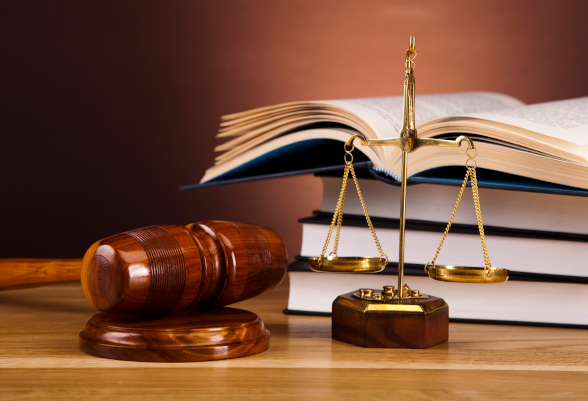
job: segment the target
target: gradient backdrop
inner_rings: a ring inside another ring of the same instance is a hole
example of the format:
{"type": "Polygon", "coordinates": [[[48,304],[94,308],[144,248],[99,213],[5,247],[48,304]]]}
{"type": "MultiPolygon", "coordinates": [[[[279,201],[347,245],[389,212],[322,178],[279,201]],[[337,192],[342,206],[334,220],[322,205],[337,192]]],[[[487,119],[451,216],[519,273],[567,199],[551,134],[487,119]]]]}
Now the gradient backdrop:
{"type": "Polygon", "coordinates": [[[0,5],[0,38],[1,194],[0,257],[81,257],[90,244],[105,236],[153,224],[185,224],[207,219],[225,219],[259,223],[272,227],[285,239],[291,260],[300,250],[301,226],[295,221],[320,206],[322,188],[318,178],[304,176],[182,192],[177,187],[197,182],[213,161],[216,131],[220,115],[287,101],[401,95],[404,55],[410,34],[417,37],[417,90],[418,94],[478,90],[503,92],[530,103],[588,95],[588,1],[498,1],[252,0],[168,1],[36,1],[17,0],[0,5]]]}

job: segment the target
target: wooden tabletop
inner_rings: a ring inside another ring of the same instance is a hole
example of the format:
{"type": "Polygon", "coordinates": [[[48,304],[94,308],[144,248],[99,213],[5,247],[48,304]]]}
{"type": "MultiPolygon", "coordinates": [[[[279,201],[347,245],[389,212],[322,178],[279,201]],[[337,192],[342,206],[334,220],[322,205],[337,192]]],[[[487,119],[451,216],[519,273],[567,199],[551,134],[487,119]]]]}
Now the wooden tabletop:
{"type": "Polygon", "coordinates": [[[255,312],[263,319],[271,334],[270,350],[257,355],[225,361],[174,364],[127,362],[92,357],[78,350],[78,334],[95,311],[85,300],[80,285],[64,285],[25,290],[0,292],[0,400],[17,399],[106,399],[112,397],[143,400],[188,399],[257,400],[276,399],[282,400],[311,399],[368,400],[373,399],[434,400],[535,400],[539,399],[588,400],[588,331],[575,329],[463,324],[451,323],[449,342],[426,350],[386,349],[365,349],[332,340],[330,336],[330,319],[324,317],[290,316],[282,314],[287,302],[287,282],[275,290],[235,306],[255,312]]]}

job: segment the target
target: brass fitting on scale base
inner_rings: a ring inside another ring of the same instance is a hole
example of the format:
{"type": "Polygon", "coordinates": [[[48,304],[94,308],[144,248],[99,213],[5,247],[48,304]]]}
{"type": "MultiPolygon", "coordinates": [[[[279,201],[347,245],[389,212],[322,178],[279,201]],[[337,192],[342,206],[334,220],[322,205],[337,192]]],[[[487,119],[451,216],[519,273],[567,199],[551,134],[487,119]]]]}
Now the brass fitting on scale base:
{"type": "Polygon", "coordinates": [[[382,291],[378,292],[372,289],[366,288],[361,288],[358,293],[354,293],[353,296],[362,300],[367,301],[385,302],[390,301],[396,301],[406,299],[428,299],[429,295],[421,294],[419,290],[411,290],[409,286],[405,284],[402,293],[402,297],[398,297],[398,292],[394,286],[384,286],[382,291]]]}

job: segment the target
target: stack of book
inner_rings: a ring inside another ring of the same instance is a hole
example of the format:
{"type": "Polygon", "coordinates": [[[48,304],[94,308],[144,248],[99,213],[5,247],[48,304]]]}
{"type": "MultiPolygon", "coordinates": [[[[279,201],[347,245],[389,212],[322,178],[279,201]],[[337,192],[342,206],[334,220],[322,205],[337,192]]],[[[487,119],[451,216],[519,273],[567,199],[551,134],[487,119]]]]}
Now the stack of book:
{"type": "MultiPolygon", "coordinates": [[[[450,317],[455,320],[488,321],[576,325],[587,325],[588,281],[588,197],[559,194],[480,188],[480,196],[488,252],[493,266],[510,269],[509,282],[497,285],[446,283],[431,280],[423,270],[425,263],[433,258],[456,199],[458,187],[432,184],[408,186],[405,261],[406,283],[413,289],[443,298],[450,306],[450,317]]],[[[332,301],[339,295],[362,288],[380,289],[385,285],[396,285],[397,276],[400,188],[369,179],[359,179],[359,184],[379,240],[392,263],[380,274],[354,274],[316,273],[309,270],[307,259],[321,254],[340,190],[341,177],[321,177],[324,187],[322,207],[310,217],[299,220],[303,227],[302,248],[297,261],[290,266],[290,295],[287,313],[330,314],[332,301]]],[[[466,190],[449,233],[436,263],[463,266],[485,266],[472,197],[466,190]]],[[[338,256],[379,256],[368,227],[359,200],[351,186],[347,193],[339,245],[338,256]]]]}
{"type": "MultiPolygon", "coordinates": [[[[465,170],[465,149],[426,147],[409,155],[409,185],[407,195],[406,250],[406,281],[411,288],[444,298],[450,307],[450,319],[457,320],[588,326],[588,194],[588,97],[527,106],[508,96],[486,93],[455,94],[417,96],[416,105],[419,137],[454,138],[463,133],[474,139],[478,154],[480,198],[489,255],[493,266],[511,270],[510,280],[503,284],[488,285],[437,282],[428,278],[423,267],[434,255],[454,205],[465,170]]],[[[324,189],[321,209],[310,217],[299,220],[303,226],[302,248],[296,262],[290,266],[290,296],[287,313],[330,314],[332,301],[340,294],[363,288],[380,288],[384,285],[395,285],[398,250],[400,152],[394,148],[358,146],[355,159],[363,196],[381,244],[390,261],[384,272],[377,274],[313,273],[308,267],[307,259],[321,254],[340,190],[342,177],[342,143],[358,132],[369,138],[396,137],[400,127],[402,101],[399,97],[318,102],[298,102],[263,108],[223,117],[219,137],[233,137],[218,148],[224,152],[206,173],[199,186],[312,172],[320,176],[324,189]]],[[[472,198],[467,189],[437,263],[464,266],[485,266],[472,198]]],[[[353,186],[348,185],[338,256],[378,256],[353,186]]]]}

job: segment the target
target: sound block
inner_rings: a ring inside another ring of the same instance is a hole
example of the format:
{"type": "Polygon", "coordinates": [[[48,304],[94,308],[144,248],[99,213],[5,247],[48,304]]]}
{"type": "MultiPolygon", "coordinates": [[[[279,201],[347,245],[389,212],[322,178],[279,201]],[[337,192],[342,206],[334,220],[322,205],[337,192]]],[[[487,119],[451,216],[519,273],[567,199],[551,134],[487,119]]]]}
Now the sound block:
{"type": "Polygon", "coordinates": [[[83,352],[98,357],[122,360],[146,362],[190,362],[227,359],[257,354],[268,349],[270,332],[266,330],[262,321],[255,313],[238,309],[225,307],[205,310],[195,310],[167,315],[127,315],[99,312],[89,320],[85,328],[80,334],[79,346],[83,352]]]}
{"type": "Polygon", "coordinates": [[[357,291],[339,296],[334,302],[332,310],[332,339],[367,348],[427,348],[448,341],[449,315],[448,306],[443,299],[431,296],[427,299],[410,299],[382,302],[361,300],[353,296],[357,291]]]}

